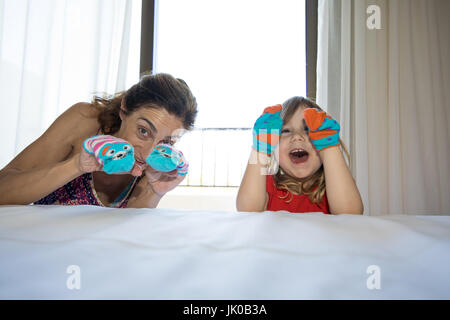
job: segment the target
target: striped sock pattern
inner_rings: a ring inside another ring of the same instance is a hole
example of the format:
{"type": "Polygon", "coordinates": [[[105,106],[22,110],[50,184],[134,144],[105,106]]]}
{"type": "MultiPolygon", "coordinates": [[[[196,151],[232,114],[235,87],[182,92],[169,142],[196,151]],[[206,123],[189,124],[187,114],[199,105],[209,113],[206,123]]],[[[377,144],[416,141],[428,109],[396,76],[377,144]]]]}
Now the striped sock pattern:
{"type": "Polygon", "coordinates": [[[82,147],[90,154],[94,155],[98,162],[103,165],[103,171],[109,174],[125,172],[129,172],[133,168],[135,160],[134,157],[134,150],[133,146],[123,139],[108,135],[96,135],[85,140],[82,147]]]}

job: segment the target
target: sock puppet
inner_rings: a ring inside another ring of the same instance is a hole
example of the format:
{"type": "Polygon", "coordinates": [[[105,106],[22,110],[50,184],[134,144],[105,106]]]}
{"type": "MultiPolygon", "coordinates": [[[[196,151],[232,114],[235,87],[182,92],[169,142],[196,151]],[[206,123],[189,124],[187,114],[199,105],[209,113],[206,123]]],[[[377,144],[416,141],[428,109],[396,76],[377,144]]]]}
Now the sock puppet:
{"type": "Polygon", "coordinates": [[[109,174],[128,172],[133,168],[135,162],[133,146],[122,139],[108,135],[97,135],[86,139],[83,143],[83,148],[90,154],[94,155],[98,162],[103,165],[103,171],[109,174]]]}
{"type": "Polygon", "coordinates": [[[259,152],[265,153],[270,156],[275,148],[279,142],[280,136],[280,132],[283,124],[283,120],[281,119],[280,114],[282,109],[282,105],[275,105],[264,109],[263,113],[256,121],[253,128],[253,148],[259,152]]]}
{"type": "Polygon", "coordinates": [[[188,171],[189,166],[182,153],[182,152],[177,150],[172,146],[168,144],[158,144],[146,159],[146,162],[154,169],[159,171],[168,172],[177,169],[177,175],[186,175],[188,171]]]}
{"type": "MultiPolygon", "coordinates": [[[[90,154],[94,155],[98,162],[103,165],[103,171],[109,174],[113,174],[127,172],[131,171],[135,163],[134,154],[134,148],[124,140],[110,135],[97,135],[86,139],[83,143],[83,148],[90,154]]],[[[188,171],[189,166],[182,153],[169,144],[158,144],[146,159],[146,162],[156,170],[166,172],[176,169],[179,175],[186,175],[188,171]]]]}
{"type": "Polygon", "coordinates": [[[308,128],[308,134],[313,144],[318,151],[331,147],[335,146],[339,146],[339,135],[340,127],[339,123],[326,113],[321,111],[314,108],[308,108],[303,111],[304,120],[308,128]]]}

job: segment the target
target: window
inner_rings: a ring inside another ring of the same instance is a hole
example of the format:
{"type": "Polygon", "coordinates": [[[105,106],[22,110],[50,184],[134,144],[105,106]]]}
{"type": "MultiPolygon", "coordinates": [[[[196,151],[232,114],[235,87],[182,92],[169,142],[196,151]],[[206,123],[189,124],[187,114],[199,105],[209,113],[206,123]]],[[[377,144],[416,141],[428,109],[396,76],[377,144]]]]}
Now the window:
{"type": "Polygon", "coordinates": [[[297,0],[267,1],[249,0],[245,1],[231,0],[224,1],[198,0],[187,1],[179,0],[155,1],[154,72],[166,72],[183,79],[187,82],[197,99],[199,110],[195,130],[181,139],[179,146],[191,164],[190,172],[183,184],[190,185],[238,186],[247,162],[252,141],[251,129],[255,120],[266,106],[277,104],[295,95],[306,95],[305,48],[305,2],[297,0]]]}

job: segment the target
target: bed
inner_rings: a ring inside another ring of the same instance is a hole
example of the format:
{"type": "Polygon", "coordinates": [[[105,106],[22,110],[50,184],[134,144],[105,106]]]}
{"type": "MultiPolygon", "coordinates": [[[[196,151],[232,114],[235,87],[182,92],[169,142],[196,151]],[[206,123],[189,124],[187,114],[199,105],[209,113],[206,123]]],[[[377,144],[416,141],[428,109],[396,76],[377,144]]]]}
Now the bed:
{"type": "Polygon", "coordinates": [[[206,211],[163,209],[116,209],[88,206],[0,206],[0,299],[7,299],[262,299],[450,299],[450,216],[384,216],[376,217],[345,215],[331,216],[318,213],[296,214],[284,212],[242,213],[227,211],[206,211]]]}

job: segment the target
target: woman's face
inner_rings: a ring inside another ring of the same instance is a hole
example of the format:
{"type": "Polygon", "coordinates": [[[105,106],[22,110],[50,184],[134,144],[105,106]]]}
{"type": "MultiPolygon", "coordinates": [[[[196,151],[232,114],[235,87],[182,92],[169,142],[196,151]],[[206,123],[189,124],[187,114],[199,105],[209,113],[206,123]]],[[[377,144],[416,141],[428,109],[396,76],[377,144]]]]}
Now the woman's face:
{"type": "Polygon", "coordinates": [[[299,106],[289,121],[283,124],[281,132],[279,147],[279,163],[284,172],[293,177],[300,178],[305,178],[310,176],[316,172],[322,165],[322,161],[319,156],[318,152],[313,145],[308,137],[307,130],[303,117],[303,113],[304,107],[299,106]]]}
{"type": "Polygon", "coordinates": [[[136,163],[143,171],[147,166],[145,160],[155,146],[162,143],[173,144],[177,141],[183,130],[183,122],[177,117],[168,113],[164,108],[158,108],[142,107],[127,115],[122,112],[120,113],[122,121],[120,129],[116,136],[125,140],[132,144],[134,149],[136,163]]]}

